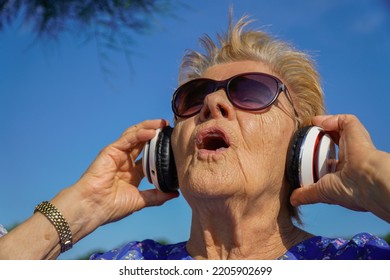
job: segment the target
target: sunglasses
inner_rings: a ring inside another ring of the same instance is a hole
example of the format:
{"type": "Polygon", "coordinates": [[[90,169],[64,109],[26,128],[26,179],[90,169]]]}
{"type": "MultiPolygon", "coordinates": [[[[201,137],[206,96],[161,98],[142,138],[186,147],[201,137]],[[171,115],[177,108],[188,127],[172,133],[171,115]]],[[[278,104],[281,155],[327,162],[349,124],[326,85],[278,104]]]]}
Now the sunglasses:
{"type": "Polygon", "coordinates": [[[255,72],[243,73],[222,81],[218,81],[205,78],[200,78],[192,80],[182,85],[174,92],[172,102],[172,108],[175,115],[179,117],[186,118],[190,117],[199,113],[204,104],[204,100],[208,94],[215,92],[220,89],[224,89],[229,101],[236,107],[243,110],[252,111],[260,111],[270,106],[275,102],[282,91],[286,93],[288,100],[292,103],[286,87],[278,78],[268,74],[255,72]]]}

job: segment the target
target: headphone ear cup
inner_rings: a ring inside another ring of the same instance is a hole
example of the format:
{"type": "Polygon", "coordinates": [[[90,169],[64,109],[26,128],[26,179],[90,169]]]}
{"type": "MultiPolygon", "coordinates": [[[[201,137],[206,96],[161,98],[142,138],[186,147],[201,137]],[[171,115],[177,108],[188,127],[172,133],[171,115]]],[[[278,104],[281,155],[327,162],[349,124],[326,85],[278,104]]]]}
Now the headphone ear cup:
{"type": "Polygon", "coordinates": [[[165,126],[160,132],[156,143],[155,158],[157,177],[160,190],[164,192],[171,192],[175,191],[179,188],[178,183],[176,167],[173,153],[171,145],[171,136],[173,128],[169,126],[165,126]]]}
{"type": "Polygon", "coordinates": [[[300,156],[302,148],[302,144],[308,131],[313,127],[311,126],[308,126],[301,128],[296,131],[291,139],[287,155],[286,166],[286,177],[288,182],[292,188],[292,190],[301,186],[300,177],[300,168],[301,170],[300,156]]]}
{"type": "Polygon", "coordinates": [[[336,148],[335,144],[331,138],[322,128],[315,126],[307,126],[297,131],[292,138],[288,152],[286,164],[286,177],[292,188],[292,190],[299,187],[309,185],[315,183],[323,176],[329,173],[335,172],[337,164],[336,148]]]}

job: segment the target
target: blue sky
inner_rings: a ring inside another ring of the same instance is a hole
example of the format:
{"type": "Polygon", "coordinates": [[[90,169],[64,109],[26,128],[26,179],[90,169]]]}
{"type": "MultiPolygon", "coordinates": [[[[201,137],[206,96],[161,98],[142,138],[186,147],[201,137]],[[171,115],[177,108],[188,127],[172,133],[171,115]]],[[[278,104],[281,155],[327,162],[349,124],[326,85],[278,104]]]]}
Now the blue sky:
{"type": "MultiPolygon", "coordinates": [[[[160,16],[154,19],[151,29],[146,34],[134,36],[129,64],[122,53],[109,52],[111,75],[103,74],[101,66],[102,58],[98,56],[96,43],[92,41],[85,43],[75,34],[65,34],[59,42],[34,42],[34,36],[28,28],[13,24],[0,34],[0,222],[8,227],[29,217],[38,202],[50,199],[60,190],[75,183],[102,148],[113,141],[128,127],[146,119],[163,118],[172,121],[173,117],[170,107],[171,95],[176,86],[178,68],[185,49],[198,49],[198,38],[206,33],[212,36],[226,29],[229,5],[234,4],[235,18],[248,14],[257,21],[250,26],[262,29],[302,50],[309,52],[317,62],[322,78],[328,114],[349,113],[357,115],[370,132],[374,143],[380,149],[390,152],[389,76],[390,54],[390,6],[388,1],[375,0],[271,1],[258,0],[248,1],[203,0],[199,1],[186,1],[186,7],[177,4],[176,18],[160,16]]],[[[61,259],[71,259],[96,249],[108,250],[131,240],[141,240],[147,238],[163,239],[173,242],[187,240],[189,233],[191,213],[184,199],[180,198],[159,207],[146,209],[120,221],[100,228],[75,245],[74,249],[62,255],[61,259]]],[[[302,207],[304,228],[315,234],[331,236],[348,236],[364,231],[382,235],[390,232],[390,225],[371,214],[350,211],[337,206],[319,204],[302,207]]],[[[140,187],[147,188],[152,187],[144,180],[140,187]]]]}

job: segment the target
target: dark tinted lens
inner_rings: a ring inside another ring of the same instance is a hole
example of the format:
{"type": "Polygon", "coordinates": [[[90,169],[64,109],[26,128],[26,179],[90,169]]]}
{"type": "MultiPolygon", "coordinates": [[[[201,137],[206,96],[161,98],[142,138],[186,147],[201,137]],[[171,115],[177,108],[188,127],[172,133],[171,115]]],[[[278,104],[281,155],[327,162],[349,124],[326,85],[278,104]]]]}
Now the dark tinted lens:
{"type": "Polygon", "coordinates": [[[239,76],[232,80],[229,85],[229,93],[231,101],[238,107],[243,109],[252,110],[259,110],[264,108],[270,105],[274,100],[277,94],[278,86],[277,81],[271,77],[262,75],[250,74],[243,76],[239,76]]]}
{"type": "Polygon", "coordinates": [[[204,99],[206,95],[214,91],[214,81],[206,79],[198,79],[189,82],[181,86],[177,91],[175,97],[174,104],[176,112],[175,113],[180,116],[189,116],[196,113],[200,110],[203,105],[204,99]]]}

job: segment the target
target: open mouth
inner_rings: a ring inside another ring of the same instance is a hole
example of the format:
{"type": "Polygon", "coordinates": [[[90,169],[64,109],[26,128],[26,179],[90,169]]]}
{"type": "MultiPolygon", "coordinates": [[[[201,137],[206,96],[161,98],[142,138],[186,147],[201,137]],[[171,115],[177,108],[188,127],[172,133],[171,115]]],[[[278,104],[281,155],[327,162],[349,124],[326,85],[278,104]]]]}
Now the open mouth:
{"type": "Polygon", "coordinates": [[[229,140],[226,134],[222,131],[218,129],[213,128],[211,129],[207,129],[205,130],[200,132],[197,136],[197,145],[198,149],[202,149],[212,151],[217,151],[217,150],[229,148],[230,145],[229,140]]]}

